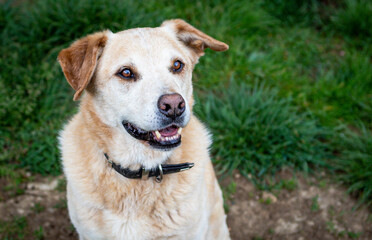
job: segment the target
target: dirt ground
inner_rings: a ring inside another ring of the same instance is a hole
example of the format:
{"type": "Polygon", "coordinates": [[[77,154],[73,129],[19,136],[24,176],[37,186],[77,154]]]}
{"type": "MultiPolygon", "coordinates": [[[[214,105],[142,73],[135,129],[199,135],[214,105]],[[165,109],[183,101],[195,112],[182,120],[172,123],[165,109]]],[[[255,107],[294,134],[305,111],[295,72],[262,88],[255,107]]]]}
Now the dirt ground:
{"type": "MultiPolygon", "coordinates": [[[[294,239],[299,240],[304,239],[372,239],[372,216],[369,210],[362,207],[355,211],[356,200],[351,198],[342,186],[336,185],[325,178],[321,179],[313,177],[305,178],[298,175],[294,180],[291,174],[282,173],[281,179],[287,179],[291,184],[271,193],[257,190],[249,180],[236,173],[231,179],[225,179],[222,184],[229,196],[227,201],[228,215],[227,220],[232,239],[241,240],[256,239],[294,239]]],[[[63,177],[53,178],[43,178],[39,176],[33,181],[26,183],[22,186],[24,192],[15,196],[6,195],[6,191],[1,188],[0,219],[2,223],[11,221],[20,216],[25,216],[27,223],[25,230],[25,239],[36,239],[36,232],[42,227],[42,238],[38,234],[38,239],[78,239],[74,229],[69,221],[66,206],[63,177]]],[[[4,232],[0,232],[0,239],[4,239],[4,232]]],[[[7,184],[1,179],[1,186],[3,187],[7,184]]]]}
{"type": "MultiPolygon", "coordinates": [[[[227,222],[231,230],[231,235],[232,239],[240,240],[247,239],[294,239],[298,240],[313,239],[320,239],[324,240],[333,239],[372,239],[372,223],[371,212],[367,209],[362,207],[357,210],[353,209],[358,203],[348,195],[344,187],[331,183],[325,178],[321,179],[313,177],[306,178],[299,176],[296,177],[295,186],[291,185],[287,187],[289,189],[281,189],[273,193],[258,191],[251,182],[237,174],[235,174],[233,179],[237,182],[236,191],[228,201],[229,209],[227,222]]],[[[287,173],[282,173],[281,179],[287,179],[291,181],[292,175],[287,173]]]]}

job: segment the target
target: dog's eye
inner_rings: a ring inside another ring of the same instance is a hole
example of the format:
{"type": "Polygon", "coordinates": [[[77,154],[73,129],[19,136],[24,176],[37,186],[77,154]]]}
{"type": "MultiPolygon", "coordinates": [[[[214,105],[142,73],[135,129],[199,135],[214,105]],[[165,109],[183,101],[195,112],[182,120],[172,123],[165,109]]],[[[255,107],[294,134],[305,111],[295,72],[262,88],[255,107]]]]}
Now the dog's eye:
{"type": "Polygon", "coordinates": [[[178,72],[182,71],[184,64],[179,60],[177,60],[173,62],[172,69],[174,72],[178,72]]]}
{"type": "Polygon", "coordinates": [[[134,75],[132,71],[128,68],[125,68],[119,72],[118,75],[122,77],[123,78],[127,79],[131,79],[134,78],[134,75]]]}

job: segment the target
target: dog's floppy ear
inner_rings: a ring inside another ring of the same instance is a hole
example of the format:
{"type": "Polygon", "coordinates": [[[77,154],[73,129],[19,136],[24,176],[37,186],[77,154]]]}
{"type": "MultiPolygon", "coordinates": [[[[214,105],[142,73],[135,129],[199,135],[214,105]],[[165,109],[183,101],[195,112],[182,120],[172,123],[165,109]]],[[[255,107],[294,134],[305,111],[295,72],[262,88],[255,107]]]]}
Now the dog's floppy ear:
{"type": "Polygon", "coordinates": [[[75,91],[74,101],[78,100],[83,91],[88,85],[93,76],[95,70],[97,65],[98,60],[102,52],[107,40],[107,31],[89,35],[72,43],[71,46],[61,51],[58,56],[58,60],[61,66],[65,76],[68,82],[75,91]]]}
{"type": "Polygon", "coordinates": [[[215,39],[200,31],[184,21],[180,19],[172,19],[174,20],[169,20],[162,23],[161,27],[165,27],[169,29],[175,33],[177,38],[182,42],[188,47],[192,49],[195,54],[199,57],[204,55],[205,48],[209,48],[215,51],[226,51],[230,47],[226,44],[215,39]]]}

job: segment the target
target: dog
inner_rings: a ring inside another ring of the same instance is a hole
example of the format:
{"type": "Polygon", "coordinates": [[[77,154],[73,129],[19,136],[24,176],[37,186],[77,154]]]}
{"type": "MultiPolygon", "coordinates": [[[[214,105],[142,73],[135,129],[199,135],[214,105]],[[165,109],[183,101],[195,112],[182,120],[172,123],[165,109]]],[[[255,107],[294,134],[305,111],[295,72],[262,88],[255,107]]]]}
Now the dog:
{"type": "Polygon", "coordinates": [[[81,239],[230,239],[223,207],[222,193],[214,172],[208,150],[211,144],[211,136],[207,129],[192,113],[193,103],[192,71],[207,47],[215,51],[224,51],[228,49],[228,45],[209,36],[180,19],[164,21],[160,27],[131,29],[115,33],[107,30],[89,35],[76,41],[59,53],[58,60],[67,81],[75,91],[74,100],[81,98],[79,110],[62,130],[59,138],[63,168],[67,181],[67,199],[69,216],[81,239]]]}

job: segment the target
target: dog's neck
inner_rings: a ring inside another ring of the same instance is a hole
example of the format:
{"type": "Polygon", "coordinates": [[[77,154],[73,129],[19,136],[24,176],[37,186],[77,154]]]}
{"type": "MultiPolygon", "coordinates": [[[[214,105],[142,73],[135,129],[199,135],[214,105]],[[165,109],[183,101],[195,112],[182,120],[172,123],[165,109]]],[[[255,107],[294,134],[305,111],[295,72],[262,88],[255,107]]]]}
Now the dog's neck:
{"type": "Polygon", "coordinates": [[[87,94],[81,104],[81,109],[86,128],[92,138],[91,140],[96,144],[102,155],[105,153],[109,155],[111,160],[116,163],[121,165],[123,167],[131,169],[138,169],[142,167],[149,169],[156,168],[159,164],[170,163],[179,163],[176,159],[177,154],[177,150],[173,151],[162,151],[153,149],[144,142],[142,142],[134,138],[125,132],[124,128],[120,129],[123,126],[113,127],[109,126],[103,122],[98,114],[91,96],[87,94]]]}

